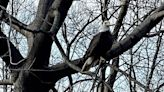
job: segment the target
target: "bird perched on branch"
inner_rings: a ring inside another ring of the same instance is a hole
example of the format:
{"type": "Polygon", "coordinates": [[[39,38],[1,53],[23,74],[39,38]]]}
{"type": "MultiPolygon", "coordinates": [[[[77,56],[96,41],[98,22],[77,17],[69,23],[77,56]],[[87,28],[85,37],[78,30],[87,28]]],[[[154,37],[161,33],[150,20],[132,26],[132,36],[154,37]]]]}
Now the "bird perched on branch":
{"type": "Polygon", "coordinates": [[[100,29],[100,32],[94,36],[90,43],[90,44],[84,56],[85,63],[84,64],[81,71],[83,72],[84,71],[88,71],[92,66],[97,64],[97,63],[102,60],[99,59],[104,59],[105,55],[108,50],[110,50],[111,47],[113,43],[113,37],[111,33],[109,28],[110,24],[110,22],[108,21],[104,21],[100,29]]]}

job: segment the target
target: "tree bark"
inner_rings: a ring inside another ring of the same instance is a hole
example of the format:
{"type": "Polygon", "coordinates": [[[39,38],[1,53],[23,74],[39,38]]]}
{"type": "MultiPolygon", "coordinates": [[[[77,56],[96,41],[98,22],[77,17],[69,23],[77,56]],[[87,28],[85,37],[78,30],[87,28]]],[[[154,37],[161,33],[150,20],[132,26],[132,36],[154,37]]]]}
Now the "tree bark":
{"type": "MultiPolygon", "coordinates": [[[[41,32],[42,33],[37,33],[34,35],[34,39],[33,44],[29,53],[27,57],[26,62],[21,68],[18,79],[16,80],[15,85],[14,91],[17,92],[47,92],[51,89],[54,89],[54,86],[55,82],[50,78],[49,78],[50,76],[45,73],[48,72],[49,74],[48,64],[49,66],[49,59],[51,50],[52,42],[52,35],[45,34],[41,32]],[[34,71],[30,71],[35,69],[39,71],[40,72],[34,71]],[[42,71],[47,71],[45,72],[42,71]]],[[[56,26],[54,30],[53,30],[55,34],[56,34],[63,22],[67,14],[68,10],[72,3],[72,0],[60,0],[56,1],[53,1],[52,4],[48,10],[49,10],[46,15],[45,20],[41,25],[39,32],[40,31],[47,31],[47,32],[51,30],[53,26],[56,26]],[[59,15],[53,15],[54,11],[55,12],[59,13],[59,15]],[[59,18],[59,21],[56,21],[55,18],[59,18]],[[49,23],[53,24],[51,27],[49,24],[49,23]]],[[[50,2],[51,4],[51,1],[50,2]]]]}

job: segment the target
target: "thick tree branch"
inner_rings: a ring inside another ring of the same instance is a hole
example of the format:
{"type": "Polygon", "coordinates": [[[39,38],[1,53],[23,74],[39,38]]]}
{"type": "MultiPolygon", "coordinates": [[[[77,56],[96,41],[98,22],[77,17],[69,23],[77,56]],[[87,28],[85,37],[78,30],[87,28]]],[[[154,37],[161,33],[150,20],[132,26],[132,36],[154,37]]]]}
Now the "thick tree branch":
{"type": "MultiPolygon", "coordinates": [[[[31,49],[27,57],[26,63],[21,67],[24,69],[32,69],[30,68],[37,69],[45,69],[49,64],[49,59],[51,51],[52,41],[51,36],[43,33],[39,33],[35,35],[34,41],[31,49]]],[[[50,83],[45,83],[40,80],[40,78],[44,78],[43,79],[47,78],[47,80],[51,79],[46,77],[49,77],[43,72],[38,72],[24,71],[20,71],[19,76],[15,84],[15,91],[18,92],[32,92],[37,91],[44,92],[48,92],[48,91],[52,85],[53,88],[54,84],[53,82],[49,84],[50,83]],[[22,89],[18,89],[21,87],[22,87],[22,89]],[[26,89],[23,89],[24,88],[26,89]],[[23,91],[24,90],[26,91],[23,91]]],[[[58,31],[63,22],[66,17],[68,10],[71,5],[73,0],[53,0],[53,3],[48,12],[45,18],[45,20],[42,24],[40,28],[40,31],[48,31],[52,30],[53,35],[57,35],[56,34],[58,31]]]]}
{"type": "MultiPolygon", "coordinates": [[[[72,0],[55,0],[52,4],[52,6],[50,7],[45,19],[45,20],[41,26],[40,31],[47,31],[47,32],[51,30],[51,31],[55,32],[55,36],[56,34],[56,33],[59,29],[63,22],[67,14],[68,10],[72,3],[72,0]],[[55,18],[60,18],[59,21],[55,18]],[[57,12],[57,16],[56,14],[57,12]],[[59,13],[61,14],[58,14],[59,13]],[[52,24],[54,25],[51,25],[52,24]]],[[[44,56],[47,51],[47,54],[45,55],[49,56],[50,55],[49,51],[50,53],[52,41],[49,35],[49,38],[47,34],[39,33],[37,33],[33,43],[33,47],[31,49],[31,53],[30,51],[28,58],[31,59],[27,61],[29,61],[29,65],[33,62],[34,58],[36,58],[35,63],[35,65],[41,67],[39,66],[47,66],[49,58],[50,57],[45,58],[48,60],[45,60],[44,56]],[[40,56],[44,58],[43,60],[41,59],[40,58],[39,60],[40,56]],[[42,48],[43,47],[45,48],[42,48]],[[38,58],[38,61],[37,59],[38,58]],[[46,62],[46,65],[45,64],[46,62]]]]}
{"type": "MultiPolygon", "coordinates": [[[[127,13],[128,8],[130,0],[123,0],[122,2],[123,6],[122,4],[121,9],[119,13],[118,18],[116,22],[116,25],[115,25],[113,33],[114,37],[114,43],[118,42],[117,41],[119,31],[122,25],[122,22],[127,13]]],[[[107,82],[113,89],[113,86],[115,82],[115,81],[118,71],[116,71],[116,70],[111,68],[110,70],[110,74],[108,79],[107,82]]],[[[112,60],[112,65],[116,67],[119,67],[119,57],[118,56],[112,60]]],[[[108,89],[105,90],[110,92],[110,90],[106,90],[108,89]]]]}
{"type": "MultiPolygon", "coordinates": [[[[130,35],[130,36],[119,42],[114,44],[112,47],[110,51],[109,50],[106,56],[106,59],[109,60],[121,54],[133,46],[142,38],[143,38],[146,33],[147,33],[156,25],[163,19],[164,15],[164,3],[162,6],[158,8],[155,12],[148,17],[136,28],[134,30],[130,35]]],[[[52,66],[52,68],[54,71],[53,75],[50,76],[52,76],[56,79],[54,80],[57,81],[61,78],[67,76],[71,74],[77,73],[78,72],[74,70],[67,65],[68,64],[63,63],[61,64],[59,64],[52,66]]],[[[83,63],[83,58],[80,59],[78,59],[71,62],[80,67],[82,67],[82,66],[84,62],[83,63]]]]}
{"type": "Polygon", "coordinates": [[[32,30],[28,29],[26,25],[19,21],[15,18],[6,12],[6,8],[8,4],[9,0],[2,1],[2,0],[0,2],[0,13],[1,13],[0,17],[0,21],[4,21],[5,22],[12,27],[25,36],[27,36],[25,32],[25,31],[22,30],[24,29],[30,31],[32,30]]]}
{"type": "MultiPolygon", "coordinates": [[[[2,15],[0,17],[1,17],[0,20],[5,22],[6,23],[10,26],[14,28],[15,30],[16,28],[16,31],[20,32],[22,35],[27,36],[26,33],[27,32],[22,30],[32,31],[30,30],[32,29],[28,29],[26,24],[24,24],[18,20],[14,17],[9,14],[5,11],[3,11],[2,15]]],[[[3,7],[0,7],[0,11],[3,10],[4,10],[3,7]]]]}
{"type": "Polygon", "coordinates": [[[46,31],[50,31],[51,34],[52,32],[52,35],[56,35],[64,20],[71,5],[73,1],[74,0],[55,0],[52,4],[52,6],[50,7],[46,17],[44,22],[41,27],[41,30],[46,31]]]}
{"type": "Polygon", "coordinates": [[[150,32],[150,30],[162,20],[164,16],[164,3],[162,6],[157,9],[155,9],[157,10],[153,13],[142,22],[139,26],[135,28],[133,32],[126,38],[119,42],[113,45],[110,51],[109,50],[106,56],[106,59],[109,60],[112,58],[113,58],[121,54],[126,51],[132,47],[143,38],[146,34],[146,33],[150,32]]]}
{"type": "MultiPolygon", "coordinates": [[[[33,30],[39,30],[43,23],[43,22],[47,21],[47,22],[49,21],[45,20],[45,18],[48,12],[48,10],[51,6],[53,2],[53,0],[39,0],[38,8],[37,11],[35,19],[28,25],[28,29],[29,28],[33,30]]],[[[30,51],[33,45],[34,39],[33,33],[29,32],[27,32],[28,38],[27,36],[28,46],[29,47],[28,51],[30,51]]]]}
{"type": "Polygon", "coordinates": [[[113,34],[115,39],[119,36],[118,35],[120,29],[122,25],[122,22],[127,12],[130,0],[123,0],[123,6],[121,6],[121,8],[118,18],[116,22],[116,24],[114,28],[113,34]]]}
{"type": "Polygon", "coordinates": [[[30,25],[28,25],[28,27],[33,29],[34,30],[39,30],[43,22],[46,21],[45,18],[48,12],[48,10],[51,6],[53,2],[53,0],[39,0],[38,8],[37,11],[35,19],[32,21],[30,25]]]}
{"type": "Polygon", "coordinates": [[[108,4],[109,0],[101,0],[101,9],[102,17],[102,21],[108,20],[107,19],[107,12],[108,4]]]}

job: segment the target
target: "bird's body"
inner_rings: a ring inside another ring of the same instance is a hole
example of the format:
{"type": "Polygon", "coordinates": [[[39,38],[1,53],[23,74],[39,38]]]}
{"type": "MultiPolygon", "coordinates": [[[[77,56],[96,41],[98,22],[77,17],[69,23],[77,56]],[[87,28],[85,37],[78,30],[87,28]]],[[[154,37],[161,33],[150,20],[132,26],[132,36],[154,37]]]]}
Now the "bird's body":
{"type": "Polygon", "coordinates": [[[100,57],[103,57],[104,58],[106,53],[111,47],[113,43],[113,38],[111,37],[113,37],[110,31],[109,30],[109,24],[107,20],[106,22],[105,20],[105,23],[104,22],[101,30],[101,32],[100,32],[94,36],[90,43],[90,44],[84,56],[85,63],[84,64],[82,68],[82,72],[83,71],[89,70],[90,67],[95,64],[100,60],[100,57]],[[108,24],[105,24],[107,22],[108,24]]]}

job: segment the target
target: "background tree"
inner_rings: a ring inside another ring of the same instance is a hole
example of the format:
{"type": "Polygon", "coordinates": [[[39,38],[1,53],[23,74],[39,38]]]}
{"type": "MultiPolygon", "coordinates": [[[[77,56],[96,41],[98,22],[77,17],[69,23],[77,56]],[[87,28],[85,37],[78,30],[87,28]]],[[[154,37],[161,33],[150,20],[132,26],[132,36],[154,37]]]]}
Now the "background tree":
{"type": "Polygon", "coordinates": [[[49,90],[53,90],[53,92],[74,91],[92,91],[99,92],[128,91],[132,92],[143,91],[163,91],[163,87],[164,83],[163,78],[163,40],[163,24],[162,20],[164,16],[164,5],[162,1],[152,0],[99,0],[81,0],[77,1],[69,0],[40,0],[22,1],[6,0],[4,1],[0,0],[0,18],[1,22],[0,39],[0,56],[5,65],[9,70],[10,76],[9,80],[2,80],[0,84],[7,85],[13,85],[14,87],[13,92],[49,92],[49,90]],[[99,32],[98,28],[105,19],[111,21],[111,30],[114,36],[115,41],[111,49],[106,54],[106,63],[102,66],[97,65],[92,68],[90,72],[84,73],[80,72],[80,68],[84,65],[83,57],[91,39],[95,34],[99,32]]]}

